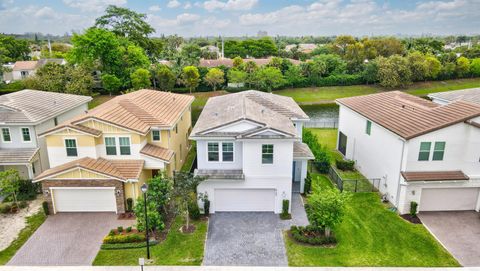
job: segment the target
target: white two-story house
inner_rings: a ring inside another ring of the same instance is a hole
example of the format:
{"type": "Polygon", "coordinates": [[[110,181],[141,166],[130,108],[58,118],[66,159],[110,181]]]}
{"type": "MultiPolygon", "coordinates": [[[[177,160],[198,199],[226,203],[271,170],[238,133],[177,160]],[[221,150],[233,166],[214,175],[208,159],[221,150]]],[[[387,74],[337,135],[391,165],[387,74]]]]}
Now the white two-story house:
{"type": "Polygon", "coordinates": [[[28,179],[32,179],[43,171],[49,168],[49,160],[47,154],[46,144],[44,139],[38,137],[39,134],[48,130],[56,126],[57,124],[84,113],[88,108],[88,103],[92,98],[87,96],[83,96],[33,90],[28,89],[0,96],[0,171],[13,168],[18,170],[22,178],[28,179]]]}
{"type": "Polygon", "coordinates": [[[310,119],[291,98],[257,91],[252,90],[211,98],[210,97],[189,137],[197,142],[197,167],[195,174],[208,178],[198,186],[197,192],[207,194],[211,203],[210,212],[229,211],[263,211],[280,213],[282,208],[282,201],[286,199],[291,201],[292,192],[303,192],[303,186],[307,171],[307,163],[313,156],[308,146],[301,141],[303,123],[310,119]]]}
{"type": "Polygon", "coordinates": [[[368,178],[381,178],[379,189],[402,214],[409,212],[411,201],[417,202],[420,211],[479,210],[480,204],[480,106],[471,102],[457,101],[442,105],[398,91],[382,93],[336,100],[340,107],[339,114],[338,150],[347,158],[355,161],[357,169],[368,178]]]}

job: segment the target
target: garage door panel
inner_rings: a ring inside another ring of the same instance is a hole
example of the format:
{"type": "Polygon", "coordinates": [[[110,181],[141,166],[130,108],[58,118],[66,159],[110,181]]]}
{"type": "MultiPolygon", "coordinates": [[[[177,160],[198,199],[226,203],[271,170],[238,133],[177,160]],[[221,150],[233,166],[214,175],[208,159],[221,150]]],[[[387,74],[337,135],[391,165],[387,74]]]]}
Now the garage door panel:
{"type": "Polygon", "coordinates": [[[56,212],[116,212],[116,201],[114,191],[114,189],[99,189],[89,188],[83,189],[54,189],[53,193],[55,208],[56,212]]]}
{"type": "Polygon", "coordinates": [[[275,189],[215,189],[215,211],[242,212],[242,211],[249,212],[273,212],[275,209],[275,189]]]}
{"type": "Polygon", "coordinates": [[[420,211],[437,211],[474,210],[476,206],[479,194],[480,188],[433,188],[431,189],[422,189],[421,199],[420,204],[420,211]]]}

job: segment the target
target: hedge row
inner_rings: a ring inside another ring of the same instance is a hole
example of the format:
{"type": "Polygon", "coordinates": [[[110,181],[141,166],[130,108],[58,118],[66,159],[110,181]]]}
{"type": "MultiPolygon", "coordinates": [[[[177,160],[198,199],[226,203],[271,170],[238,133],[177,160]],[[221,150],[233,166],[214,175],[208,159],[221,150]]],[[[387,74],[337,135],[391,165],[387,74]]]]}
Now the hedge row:
{"type": "MultiPolygon", "coordinates": [[[[146,247],[146,242],[135,242],[133,243],[122,243],[106,244],[102,244],[101,247],[102,250],[109,250],[128,249],[133,249],[146,247]]],[[[150,246],[154,246],[158,244],[159,242],[156,240],[151,240],[149,243],[150,246]]]]}
{"type": "Polygon", "coordinates": [[[144,234],[136,233],[132,234],[124,235],[123,234],[115,235],[109,235],[104,238],[103,241],[104,244],[112,244],[127,243],[131,243],[142,242],[146,240],[146,238],[144,234]]]}

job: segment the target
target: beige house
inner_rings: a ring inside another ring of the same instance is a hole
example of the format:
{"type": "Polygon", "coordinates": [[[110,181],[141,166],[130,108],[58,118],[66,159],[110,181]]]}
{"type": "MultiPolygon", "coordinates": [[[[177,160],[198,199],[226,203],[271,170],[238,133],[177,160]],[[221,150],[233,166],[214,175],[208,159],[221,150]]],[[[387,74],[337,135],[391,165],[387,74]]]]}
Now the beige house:
{"type": "Polygon", "coordinates": [[[162,171],[166,171],[170,174],[181,168],[190,147],[188,137],[191,127],[191,104],[195,98],[191,96],[145,89],[117,97],[76,118],[70,120],[40,135],[45,138],[51,168],[35,178],[35,182],[42,182],[43,191],[54,212],[124,212],[126,199],[131,198],[135,201],[141,194],[139,188],[148,179],[162,171]]]}

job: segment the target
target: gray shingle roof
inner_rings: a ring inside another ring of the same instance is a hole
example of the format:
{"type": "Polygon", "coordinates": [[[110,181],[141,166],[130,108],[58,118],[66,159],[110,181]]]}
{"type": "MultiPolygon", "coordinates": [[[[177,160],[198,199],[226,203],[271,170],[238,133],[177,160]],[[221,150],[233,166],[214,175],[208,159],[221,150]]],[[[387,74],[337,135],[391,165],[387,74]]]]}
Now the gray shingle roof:
{"type": "Polygon", "coordinates": [[[300,142],[294,142],[293,149],[293,158],[296,159],[313,159],[315,158],[312,152],[308,146],[307,144],[300,142]]]}
{"type": "Polygon", "coordinates": [[[26,89],[20,91],[0,96],[0,123],[12,124],[29,123],[38,123],[54,117],[92,100],[92,98],[88,96],[75,95],[26,89]]]}
{"type": "Polygon", "coordinates": [[[192,132],[191,136],[217,136],[222,135],[231,136],[250,135],[255,134],[256,130],[260,131],[268,128],[283,133],[287,134],[286,137],[297,137],[296,130],[291,119],[303,119],[308,120],[309,118],[292,98],[253,90],[246,91],[210,98],[204,108],[192,132]],[[259,128],[247,131],[237,132],[219,133],[211,130],[242,120],[246,120],[258,124],[259,128]]]}
{"type": "Polygon", "coordinates": [[[451,102],[461,100],[475,103],[480,104],[480,88],[473,88],[469,89],[459,90],[453,91],[441,92],[429,94],[428,97],[435,99],[444,100],[442,101],[451,102]]]}
{"type": "Polygon", "coordinates": [[[30,163],[39,149],[37,148],[15,148],[13,149],[0,149],[0,164],[23,164],[30,163]]]}

